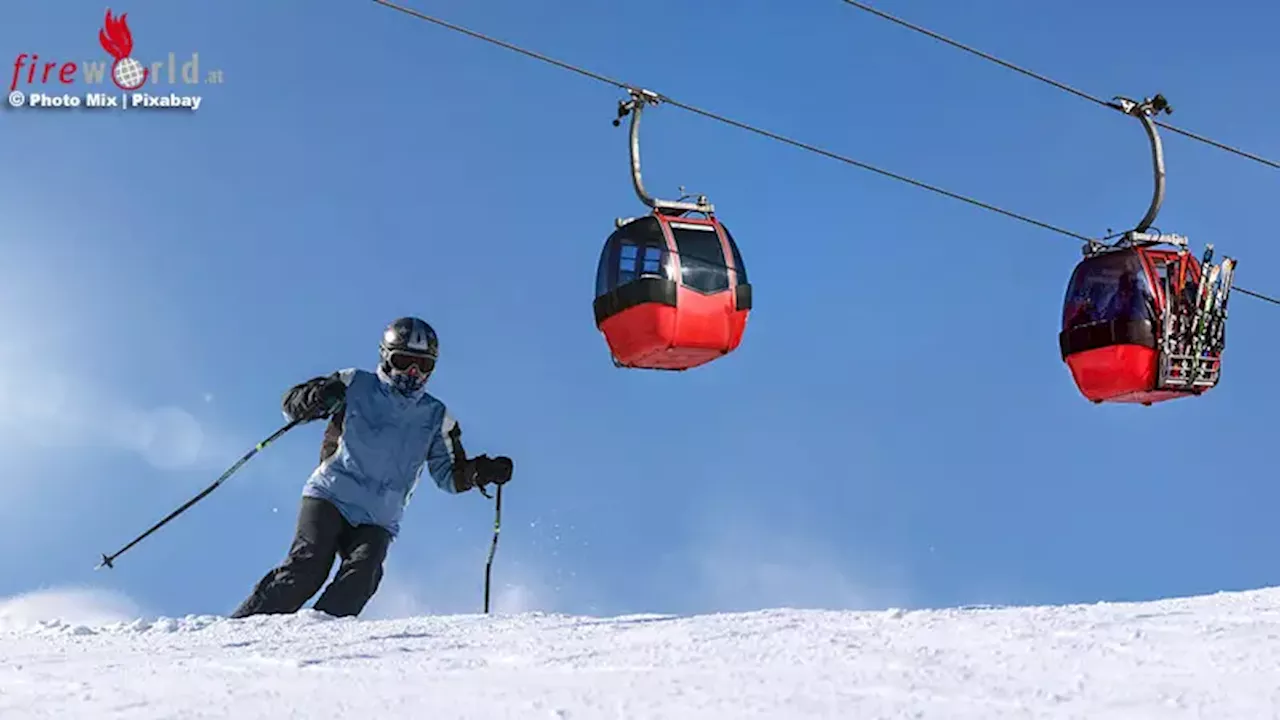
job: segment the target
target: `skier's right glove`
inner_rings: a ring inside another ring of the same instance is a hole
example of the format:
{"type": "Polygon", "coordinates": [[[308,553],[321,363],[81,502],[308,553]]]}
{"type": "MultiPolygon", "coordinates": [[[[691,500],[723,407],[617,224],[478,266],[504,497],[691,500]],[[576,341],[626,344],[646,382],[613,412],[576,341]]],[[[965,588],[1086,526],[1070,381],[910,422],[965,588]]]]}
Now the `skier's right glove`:
{"type": "Polygon", "coordinates": [[[336,374],[330,376],[314,378],[296,386],[287,393],[282,404],[284,412],[290,419],[308,421],[326,418],[338,409],[345,400],[346,386],[336,374]]]}

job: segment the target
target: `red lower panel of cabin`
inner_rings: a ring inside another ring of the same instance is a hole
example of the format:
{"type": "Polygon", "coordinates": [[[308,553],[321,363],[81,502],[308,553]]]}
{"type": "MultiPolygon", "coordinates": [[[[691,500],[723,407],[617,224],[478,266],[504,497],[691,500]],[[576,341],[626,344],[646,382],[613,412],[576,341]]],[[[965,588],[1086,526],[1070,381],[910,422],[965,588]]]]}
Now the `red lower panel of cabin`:
{"type": "Polygon", "coordinates": [[[1171,390],[1155,390],[1158,358],[1156,350],[1138,345],[1114,345],[1068,355],[1066,362],[1079,390],[1089,401],[1151,404],[1190,395],[1186,392],[1171,390]]]}
{"type": "Polygon", "coordinates": [[[614,357],[624,366],[647,369],[686,370],[707,363],[736,349],[741,343],[749,311],[734,311],[731,291],[708,297],[682,287],[678,289],[677,308],[652,302],[635,306],[604,320],[600,327],[614,357]]]}

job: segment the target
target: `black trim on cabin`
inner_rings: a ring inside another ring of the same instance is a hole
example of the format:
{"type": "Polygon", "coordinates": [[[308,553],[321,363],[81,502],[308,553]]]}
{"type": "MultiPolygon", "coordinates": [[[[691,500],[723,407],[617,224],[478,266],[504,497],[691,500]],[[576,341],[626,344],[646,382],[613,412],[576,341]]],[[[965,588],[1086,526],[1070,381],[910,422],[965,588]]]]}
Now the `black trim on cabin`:
{"type": "Polygon", "coordinates": [[[748,283],[739,283],[736,288],[735,310],[739,311],[752,309],[752,286],[748,283]]]}
{"type": "Polygon", "coordinates": [[[677,283],[663,278],[645,277],[620,286],[609,292],[596,298],[593,303],[593,307],[597,326],[609,317],[635,306],[647,303],[656,303],[672,307],[677,307],[677,283]]]}
{"type": "Polygon", "coordinates": [[[1154,349],[1157,345],[1153,321],[1147,320],[1116,319],[1108,322],[1102,322],[1079,326],[1059,333],[1059,342],[1062,359],[1066,359],[1068,355],[1108,346],[1122,344],[1138,345],[1154,349]]]}

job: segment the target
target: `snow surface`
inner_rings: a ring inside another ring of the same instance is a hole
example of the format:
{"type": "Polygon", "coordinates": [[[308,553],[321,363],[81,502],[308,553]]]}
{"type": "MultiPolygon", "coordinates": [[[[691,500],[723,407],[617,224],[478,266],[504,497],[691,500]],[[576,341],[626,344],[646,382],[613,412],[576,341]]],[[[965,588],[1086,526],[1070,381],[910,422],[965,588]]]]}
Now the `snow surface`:
{"type": "Polygon", "coordinates": [[[761,718],[1178,718],[1280,718],[1280,588],[1141,603],[871,612],[780,610],[689,617],[635,616],[606,619],[545,614],[444,616],[380,621],[333,619],[306,609],[297,615],[230,620],[207,615],[87,625],[10,615],[0,626],[0,719],[197,718],[345,720],[500,718],[695,718],[711,720],[761,718]]]}

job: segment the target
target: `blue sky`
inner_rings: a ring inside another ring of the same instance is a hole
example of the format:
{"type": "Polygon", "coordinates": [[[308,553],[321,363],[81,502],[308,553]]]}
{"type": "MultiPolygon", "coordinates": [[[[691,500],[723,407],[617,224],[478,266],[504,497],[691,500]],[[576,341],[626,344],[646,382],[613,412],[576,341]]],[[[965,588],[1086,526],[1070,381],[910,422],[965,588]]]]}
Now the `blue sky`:
{"type": "MultiPolygon", "coordinates": [[[[628,182],[625,130],[610,126],[620,92],[372,4],[137,3],[127,6],[138,57],[199,51],[201,67],[225,72],[196,114],[9,112],[0,113],[0,252],[6,266],[0,290],[0,490],[0,597],[67,587],[119,594],[150,614],[228,613],[288,547],[300,488],[317,457],[321,428],[309,425],[279,441],[205,501],[98,573],[93,564],[197,492],[280,422],[279,398],[291,384],[341,367],[373,367],[380,328],[396,315],[420,314],[439,330],[443,356],[431,386],[461,421],[468,450],[516,458],[494,573],[499,607],[588,613],[697,612],[789,605],[853,608],[1151,598],[1276,584],[1273,379],[1278,308],[1235,296],[1223,383],[1208,396],[1149,408],[1092,406],[1078,395],[1057,352],[1061,294],[1079,254],[1079,243],[665,106],[645,115],[645,177],[651,191],[670,197],[678,184],[708,194],[743,248],[756,304],[740,351],[686,375],[614,369],[590,313],[595,264],[614,217],[643,211],[628,182]]],[[[420,9],[682,100],[1088,234],[1125,229],[1140,219],[1150,192],[1147,147],[1139,124],[830,0],[634,4],[495,0],[483,3],[418,2],[420,9]]],[[[1216,9],[1150,0],[1061,6],[988,0],[979,4],[881,2],[880,7],[1101,96],[1165,94],[1176,109],[1170,121],[1273,158],[1280,155],[1271,71],[1280,57],[1268,34],[1280,11],[1256,3],[1216,9]]],[[[1239,285],[1280,291],[1280,254],[1267,231],[1276,171],[1167,133],[1168,196],[1157,226],[1240,258],[1239,285]]],[[[371,615],[479,611],[492,508],[481,496],[416,495],[371,615]]],[[[11,7],[0,31],[0,49],[79,61],[103,56],[95,38],[105,6],[71,0],[11,7]]]]}

